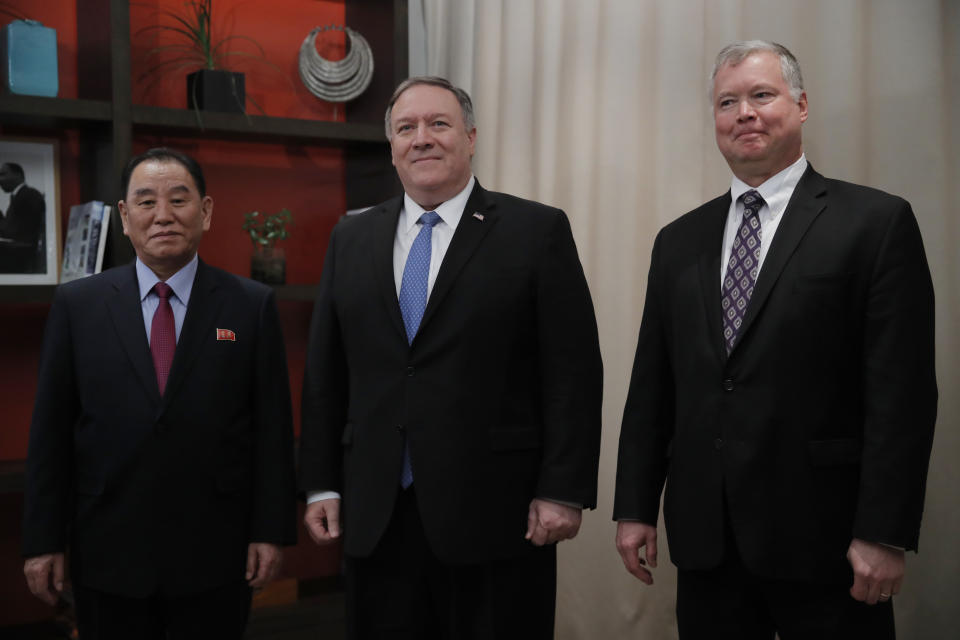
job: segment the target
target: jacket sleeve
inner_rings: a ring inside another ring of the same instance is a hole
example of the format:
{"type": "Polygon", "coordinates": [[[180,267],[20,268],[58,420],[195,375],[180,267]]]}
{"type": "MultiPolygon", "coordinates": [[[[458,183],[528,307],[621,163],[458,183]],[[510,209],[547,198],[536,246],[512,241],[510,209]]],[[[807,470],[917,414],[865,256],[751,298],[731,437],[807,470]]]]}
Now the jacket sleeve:
{"type": "Polygon", "coordinates": [[[22,552],[25,557],[64,551],[67,543],[67,531],[73,511],[73,431],[80,414],[80,404],[75,376],[69,310],[63,291],[58,288],[47,322],[41,351],[38,385],[29,437],[28,454],[26,463],[22,552]]]}
{"type": "Polygon", "coordinates": [[[255,412],[256,464],[254,471],[253,512],[251,523],[251,542],[269,542],[275,544],[295,544],[297,539],[297,522],[296,495],[293,458],[293,418],[290,403],[290,383],[285,349],[273,291],[268,291],[261,301],[259,311],[260,332],[257,337],[255,378],[256,400],[255,412]]]}
{"type": "Polygon", "coordinates": [[[300,491],[336,491],[342,493],[342,447],[340,442],[346,421],[348,397],[348,372],[334,300],[334,291],[337,236],[338,228],[334,228],[325,259],[318,293],[310,325],[302,398],[302,418],[300,442],[299,487],[300,491]]]}
{"type": "Polygon", "coordinates": [[[929,457],[932,445],[938,394],[935,377],[934,298],[931,278],[918,226],[909,204],[897,198],[900,206],[891,218],[876,258],[869,288],[863,338],[864,404],[863,446],[858,504],[854,524],[854,537],[911,549],[917,548],[929,457]]]}
{"type": "Polygon", "coordinates": [[[585,508],[595,508],[600,445],[603,374],[596,319],[590,294],[567,218],[561,211],[553,219],[540,257],[537,276],[537,310],[544,432],[543,455],[537,490],[538,497],[580,504],[585,508]]]}
{"type": "Polygon", "coordinates": [[[662,317],[661,272],[660,256],[662,231],[654,243],[644,306],[636,352],[620,434],[613,516],[615,520],[634,520],[656,526],[659,515],[660,498],[667,472],[668,450],[674,427],[674,388],[666,332],[662,317]]]}

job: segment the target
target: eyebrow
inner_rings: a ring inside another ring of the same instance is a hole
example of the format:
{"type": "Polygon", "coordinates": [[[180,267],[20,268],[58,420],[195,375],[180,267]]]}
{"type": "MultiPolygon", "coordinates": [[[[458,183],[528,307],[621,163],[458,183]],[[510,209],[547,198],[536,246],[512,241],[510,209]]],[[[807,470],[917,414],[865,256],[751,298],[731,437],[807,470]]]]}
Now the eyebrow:
{"type": "MultiPolygon", "coordinates": [[[[153,188],[145,187],[134,190],[134,196],[137,197],[156,195],[156,192],[153,188]]],[[[173,187],[168,190],[168,193],[178,192],[177,193],[183,192],[189,193],[190,189],[184,183],[173,187]]]]}
{"type": "Polygon", "coordinates": [[[396,123],[415,121],[415,120],[424,119],[430,121],[437,119],[450,119],[453,117],[447,113],[441,112],[426,114],[427,115],[401,116],[397,117],[396,123]]]}

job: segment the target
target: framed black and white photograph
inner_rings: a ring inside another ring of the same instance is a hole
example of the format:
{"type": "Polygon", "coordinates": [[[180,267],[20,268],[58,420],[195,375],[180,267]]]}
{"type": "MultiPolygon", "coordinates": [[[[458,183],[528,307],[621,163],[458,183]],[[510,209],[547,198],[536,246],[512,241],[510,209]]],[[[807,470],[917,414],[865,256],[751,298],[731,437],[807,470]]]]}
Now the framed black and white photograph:
{"type": "Polygon", "coordinates": [[[0,139],[0,285],[24,285],[57,284],[60,266],[59,195],[58,149],[56,140],[0,139]]]}

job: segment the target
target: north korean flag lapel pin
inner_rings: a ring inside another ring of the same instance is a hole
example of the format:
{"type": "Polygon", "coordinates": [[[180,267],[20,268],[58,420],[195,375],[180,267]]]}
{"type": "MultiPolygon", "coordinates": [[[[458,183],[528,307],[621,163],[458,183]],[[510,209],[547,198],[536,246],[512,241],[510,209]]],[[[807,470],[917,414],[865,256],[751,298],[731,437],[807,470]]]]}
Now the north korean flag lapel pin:
{"type": "Polygon", "coordinates": [[[482,213],[478,212],[475,212],[471,215],[479,221],[482,222],[484,221],[485,217],[482,213]]]}
{"type": "Polygon", "coordinates": [[[229,329],[217,328],[216,331],[216,337],[217,341],[236,341],[236,335],[234,331],[229,329]]]}

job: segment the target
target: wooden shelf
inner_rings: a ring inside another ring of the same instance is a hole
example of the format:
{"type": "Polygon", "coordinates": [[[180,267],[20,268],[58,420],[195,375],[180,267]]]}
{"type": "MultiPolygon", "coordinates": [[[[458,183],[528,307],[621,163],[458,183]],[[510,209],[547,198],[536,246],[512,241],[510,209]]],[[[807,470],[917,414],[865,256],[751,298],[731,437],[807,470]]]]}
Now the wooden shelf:
{"type": "Polygon", "coordinates": [[[92,123],[102,123],[106,125],[112,122],[113,112],[111,104],[106,101],[11,95],[0,95],[0,123],[8,125],[16,125],[46,128],[68,127],[92,123]]]}
{"type": "Polygon", "coordinates": [[[356,143],[387,144],[383,126],[377,124],[337,122],[214,112],[167,108],[135,104],[131,109],[133,129],[138,132],[155,130],[165,134],[185,133],[191,135],[209,135],[217,137],[241,138],[245,140],[256,139],[260,141],[285,140],[337,145],[356,143]]]}

